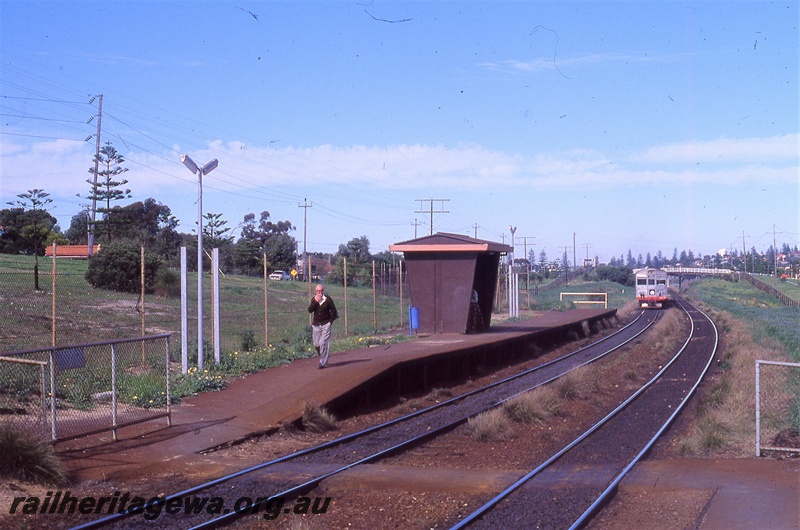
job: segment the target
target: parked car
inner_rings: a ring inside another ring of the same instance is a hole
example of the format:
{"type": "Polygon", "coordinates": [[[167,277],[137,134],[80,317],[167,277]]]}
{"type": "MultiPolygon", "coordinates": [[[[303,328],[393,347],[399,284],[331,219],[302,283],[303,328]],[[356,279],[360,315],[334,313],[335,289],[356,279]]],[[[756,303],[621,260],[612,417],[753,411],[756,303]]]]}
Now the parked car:
{"type": "Polygon", "coordinates": [[[286,280],[291,280],[291,276],[286,272],[281,270],[277,270],[272,272],[269,276],[270,281],[271,280],[279,280],[277,281],[286,280]]]}

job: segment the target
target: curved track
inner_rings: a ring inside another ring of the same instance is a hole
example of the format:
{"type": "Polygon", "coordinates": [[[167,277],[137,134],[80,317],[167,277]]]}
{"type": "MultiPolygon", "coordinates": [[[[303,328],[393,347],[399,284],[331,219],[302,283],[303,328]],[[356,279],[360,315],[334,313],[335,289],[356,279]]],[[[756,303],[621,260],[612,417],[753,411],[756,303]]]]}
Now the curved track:
{"type": "Polygon", "coordinates": [[[532,528],[579,528],[585,525],[613,495],[622,479],[650,450],[671,424],[689,400],[707,372],[716,353],[718,342],[717,328],[706,314],[680,298],[676,303],[683,309],[691,322],[691,335],[668,364],[617,408],[551,457],[455,525],[452,529],[525,527],[532,528]],[[599,477],[606,476],[609,480],[559,482],[558,477],[568,476],[579,467],[591,467],[599,477]]]}
{"type": "MultiPolygon", "coordinates": [[[[516,395],[553,380],[578,367],[595,361],[627,344],[646,331],[657,319],[659,312],[642,312],[634,321],[616,332],[585,347],[510,377],[413,413],[299,452],[266,462],[171,495],[164,496],[155,502],[163,505],[202,493],[206,497],[230,497],[232,490],[240,498],[249,496],[252,501],[220,514],[197,513],[189,514],[182,511],[173,519],[163,510],[158,519],[159,526],[206,528],[225,525],[242,516],[259,512],[271,499],[296,497],[310,491],[326,478],[365,463],[371,463],[409,449],[449,431],[467,421],[471,417],[497,405],[516,395]],[[288,482],[276,483],[267,476],[272,467],[289,462],[296,462],[315,472],[288,482]],[[264,496],[264,490],[275,493],[264,496]]],[[[126,511],[89,522],[75,528],[126,527],[141,524],[142,510],[126,511]]]]}

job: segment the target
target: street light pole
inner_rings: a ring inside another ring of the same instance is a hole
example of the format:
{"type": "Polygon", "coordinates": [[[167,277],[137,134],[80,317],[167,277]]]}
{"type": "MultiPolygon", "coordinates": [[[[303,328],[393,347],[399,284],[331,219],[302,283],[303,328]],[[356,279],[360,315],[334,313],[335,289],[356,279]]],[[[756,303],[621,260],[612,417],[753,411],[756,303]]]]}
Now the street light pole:
{"type": "Polygon", "coordinates": [[[515,248],[514,242],[515,238],[516,227],[512,226],[509,227],[511,234],[511,259],[509,267],[509,316],[517,319],[519,315],[518,306],[518,276],[514,269],[514,264],[515,256],[514,252],[515,248]]]}
{"type": "Polygon", "coordinates": [[[199,167],[188,155],[182,154],[181,159],[182,163],[193,173],[198,175],[198,248],[197,255],[198,283],[197,295],[198,331],[198,371],[202,372],[204,368],[203,319],[202,264],[202,257],[203,253],[202,246],[202,178],[204,174],[208,174],[218,166],[218,160],[214,159],[202,167],[199,167]]]}

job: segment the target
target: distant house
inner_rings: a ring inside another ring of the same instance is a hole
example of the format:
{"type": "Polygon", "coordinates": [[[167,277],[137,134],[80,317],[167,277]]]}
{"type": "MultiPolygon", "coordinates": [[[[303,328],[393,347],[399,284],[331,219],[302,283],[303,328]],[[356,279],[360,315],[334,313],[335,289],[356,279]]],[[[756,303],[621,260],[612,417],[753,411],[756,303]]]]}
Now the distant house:
{"type": "MultiPolygon", "coordinates": [[[[88,245],[56,245],[56,258],[79,259],[88,259],[88,245]]],[[[45,256],[49,257],[53,257],[53,246],[47,246],[45,250],[45,256]]],[[[94,245],[93,250],[93,254],[95,254],[101,249],[100,245],[94,245]]]]}

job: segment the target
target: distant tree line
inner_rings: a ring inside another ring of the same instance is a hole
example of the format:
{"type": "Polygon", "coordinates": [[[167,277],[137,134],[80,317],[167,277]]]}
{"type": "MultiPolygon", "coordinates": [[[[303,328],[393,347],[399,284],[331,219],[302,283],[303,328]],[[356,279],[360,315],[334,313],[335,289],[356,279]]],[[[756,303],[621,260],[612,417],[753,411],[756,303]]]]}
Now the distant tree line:
{"type": "MultiPolygon", "coordinates": [[[[48,211],[49,194],[38,188],[17,195],[18,200],[6,203],[11,207],[0,210],[0,253],[36,255],[36,286],[38,290],[38,259],[51,244],[87,244],[90,230],[94,232],[96,243],[105,247],[114,246],[114,250],[90,267],[93,286],[113,285],[115,289],[125,290],[131,284],[124,279],[109,279],[116,268],[118,274],[138,274],[138,264],[132,269],[131,261],[143,245],[147,251],[146,271],[153,290],[159,281],[170,283],[169,275],[158,271],[179,266],[179,248],[185,246],[190,257],[197,255],[197,233],[178,233],[178,222],[169,207],[152,198],[123,205],[115,204],[131,197],[128,181],[120,176],[126,172],[123,158],[108,141],[89,169],[89,194],[83,198],[97,205],[93,220],[90,206],[73,216],[67,230],[63,234],[55,219],[48,211]]],[[[292,271],[297,265],[297,242],[292,234],[296,229],[289,220],[273,221],[268,211],[263,211],[257,216],[249,212],[233,230],[219,213],[204,213],[202,236],[204,249],[219,248],[221,268],[230,274],[262,275],[266,261],[268,271],[279,270],[292,271]],[[241,229],[238,239],[232,233],[237,229],[241,229]]],[[[669,259],[661,253],[633,256],[632,252],[612,258],[605,268],[597,267],[596,273],[623,284],[622,277],[634,268],[672,265],[725,267],[759,273],[775,271],[776,252],[772,247],[762,255],[754,248],[740,256],[735,250],[729,255],[695,256],[691,250],[678,253],[677,247],[669,259]]],[[[394,275],[399,257],[387,251],[372,255],[368,238],[362,235],[340,245],[336,254],[316,254],[310,271],[315,277],[327,273],[326,282],[357,286],[371,283],[373,262],[377,272],[386,276],[394,275]]],[[[561,274],[571,267],[566,249],[561,257],[551,261],[543,248],[537,256],[532,249],[526,258],[515,260],[515,264],[528,267],[534,281],[561,274]]],[[[189,259],[187,265],[191,271],[197,271],[197,260],[189,259]]],[[[206,258],[202,265],[204,270],[210,270],[210,259],[206,258]]],[[[784,243],[781,253],[788,255],[792,250],[784,243]]]]}

